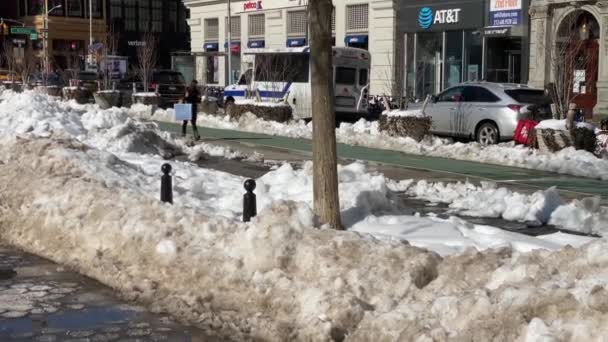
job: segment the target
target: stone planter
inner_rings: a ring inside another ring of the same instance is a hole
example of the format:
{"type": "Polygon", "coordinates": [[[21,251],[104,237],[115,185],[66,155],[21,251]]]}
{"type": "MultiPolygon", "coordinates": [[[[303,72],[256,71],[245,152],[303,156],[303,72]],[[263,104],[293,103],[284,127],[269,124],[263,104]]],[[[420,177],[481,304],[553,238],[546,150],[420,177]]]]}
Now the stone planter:
{"type": "Polygon", "coordinates": [[[293,112],[291,106],[284,104],[274,104],[264,105],[264,103],[260,103],[256,104],[230,104],[226,106],[226,112],[232,119],[239,120],[242,115],[249,112],[257,117],[268,121],[285,122],[293,119],[293,112]]]}
{"type": "Polygon", "coordinates": [[[393,116],[381,115],[379,121],[379,130],[387,133],[392,136],[405,137],[409,137],[417,141],[421,141],[429,132],[431,127],[432,121],[430,117],[402,116],[393,116]]]}
{"type": "Polygon", "coordinates": [[[198,106],[198,111],[201,112],[208,114],[214,115],[218,113],[219,107],[217,101],[217,99],[213,98],[204,98],[198,106]]]}
{"type": "Polygon", "coordinates": [[[121,100],[121,93],[118,91],[102,91],[94,93],[95,103],[102,109],[108,109],[114,107],[119,107],[121,100]]]}
{"type": "Polygon", "coordinates": [[[69,100],[75,100],[77,103],[81,104],[85,104],[89,103],[90,97],[90,91],[84,88],[80,87],[67,87],[63,88],[63,95],[64,99],[69,100]]]}

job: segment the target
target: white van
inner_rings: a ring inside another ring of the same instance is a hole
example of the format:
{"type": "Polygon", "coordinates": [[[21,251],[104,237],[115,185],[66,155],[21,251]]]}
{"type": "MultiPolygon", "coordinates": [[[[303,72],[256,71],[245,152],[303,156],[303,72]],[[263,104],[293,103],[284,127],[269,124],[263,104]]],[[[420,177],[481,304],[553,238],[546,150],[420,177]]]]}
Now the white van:
{"type": "MultiPolygon", "coordinates": [[[[258,94],[263,102],[279,102],[284,101],[292,105],[295,119],[306,119],[312,117],[311,80],[310,70],[309,47],[300,48],[266,49],[256,49],[244,53],[253,56],[253,68],[246,71],[240,78],[237,84],[227,86],[224,90],[224,100],[227,104],[232,101],[255,98],[258,94]]],[[[362,49],[347,47],[333,47],[333,67],[334,77],[336,114],[354,118],[367,116],[368,110],[370,55],[368,51],[362,49]]]]}

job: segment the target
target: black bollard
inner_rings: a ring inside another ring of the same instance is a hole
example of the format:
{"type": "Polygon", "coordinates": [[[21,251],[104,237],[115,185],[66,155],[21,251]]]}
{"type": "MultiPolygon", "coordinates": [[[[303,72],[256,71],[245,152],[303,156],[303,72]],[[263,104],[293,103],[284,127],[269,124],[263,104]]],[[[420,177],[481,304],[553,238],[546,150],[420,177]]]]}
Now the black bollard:
{"type": "Polygon", "coordinates": [[[171,165],[167,163],[162,165],[161,170],[164,173],[161,177],[161,191],[160,198],[162,202],[169,203],[173,204],[172,183],[172,179],[170,173],[172,169],[171,165]]]}
{"type": "Polygon", "coordinates": [[[256,183],[252,178],[244,182],[244,187],[247,192],[243,195],[243,222],[250,222],[251,218],[257,216],[257,211],[256,196],[253,192],[256,187],[256,183]]]}

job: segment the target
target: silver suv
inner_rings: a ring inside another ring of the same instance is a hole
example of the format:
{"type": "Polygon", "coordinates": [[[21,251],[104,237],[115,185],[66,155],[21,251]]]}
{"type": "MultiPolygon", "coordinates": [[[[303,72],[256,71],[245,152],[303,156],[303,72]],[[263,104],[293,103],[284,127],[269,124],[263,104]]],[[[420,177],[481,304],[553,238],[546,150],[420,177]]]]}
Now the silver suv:
{"type": "Polygon", "coordinates": [[[545,94],[543,90],[531,88],[525,85],[515,84],[480,82],[472,82],[458,85],[447,89],[438,95],[432,96],[426,108],[425,113],[432,117],[433,122],[431,130],[434,134],[474,139],[485,145],[512,139],[517,123],[520,119],[532,119],[539,120],[551,118],[550,100],[545,94]]]}

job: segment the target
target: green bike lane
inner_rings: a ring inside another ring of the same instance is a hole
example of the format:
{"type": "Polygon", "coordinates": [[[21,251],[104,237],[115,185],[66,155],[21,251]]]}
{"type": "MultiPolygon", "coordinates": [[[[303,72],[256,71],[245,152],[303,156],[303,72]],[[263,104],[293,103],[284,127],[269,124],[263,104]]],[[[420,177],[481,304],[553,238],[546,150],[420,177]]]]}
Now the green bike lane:
{"type": "MultiPolygon", "coordinates": [[[[590,195],[608,196],[608,182],[600,180],[521,168],[443,158],[409,154],[398,151],[377,149],[338,143],[337,148],[338,156],[343,159],[361,160],[399,167],[437,172],[498,182],[518,184],[542,189],[557,186],[558,190],[590,195]]],[[[308,153],[312,152],[312,141],[305,139],[299,139],[255,133],[203,127],[199,127],[199,132],[202,137],[223,141],[232,141],[254,145],[308,153]]],[[[172,133],[181,133],[181,125],[176,123],[157,122],[160,129],[172,133]]]]}

